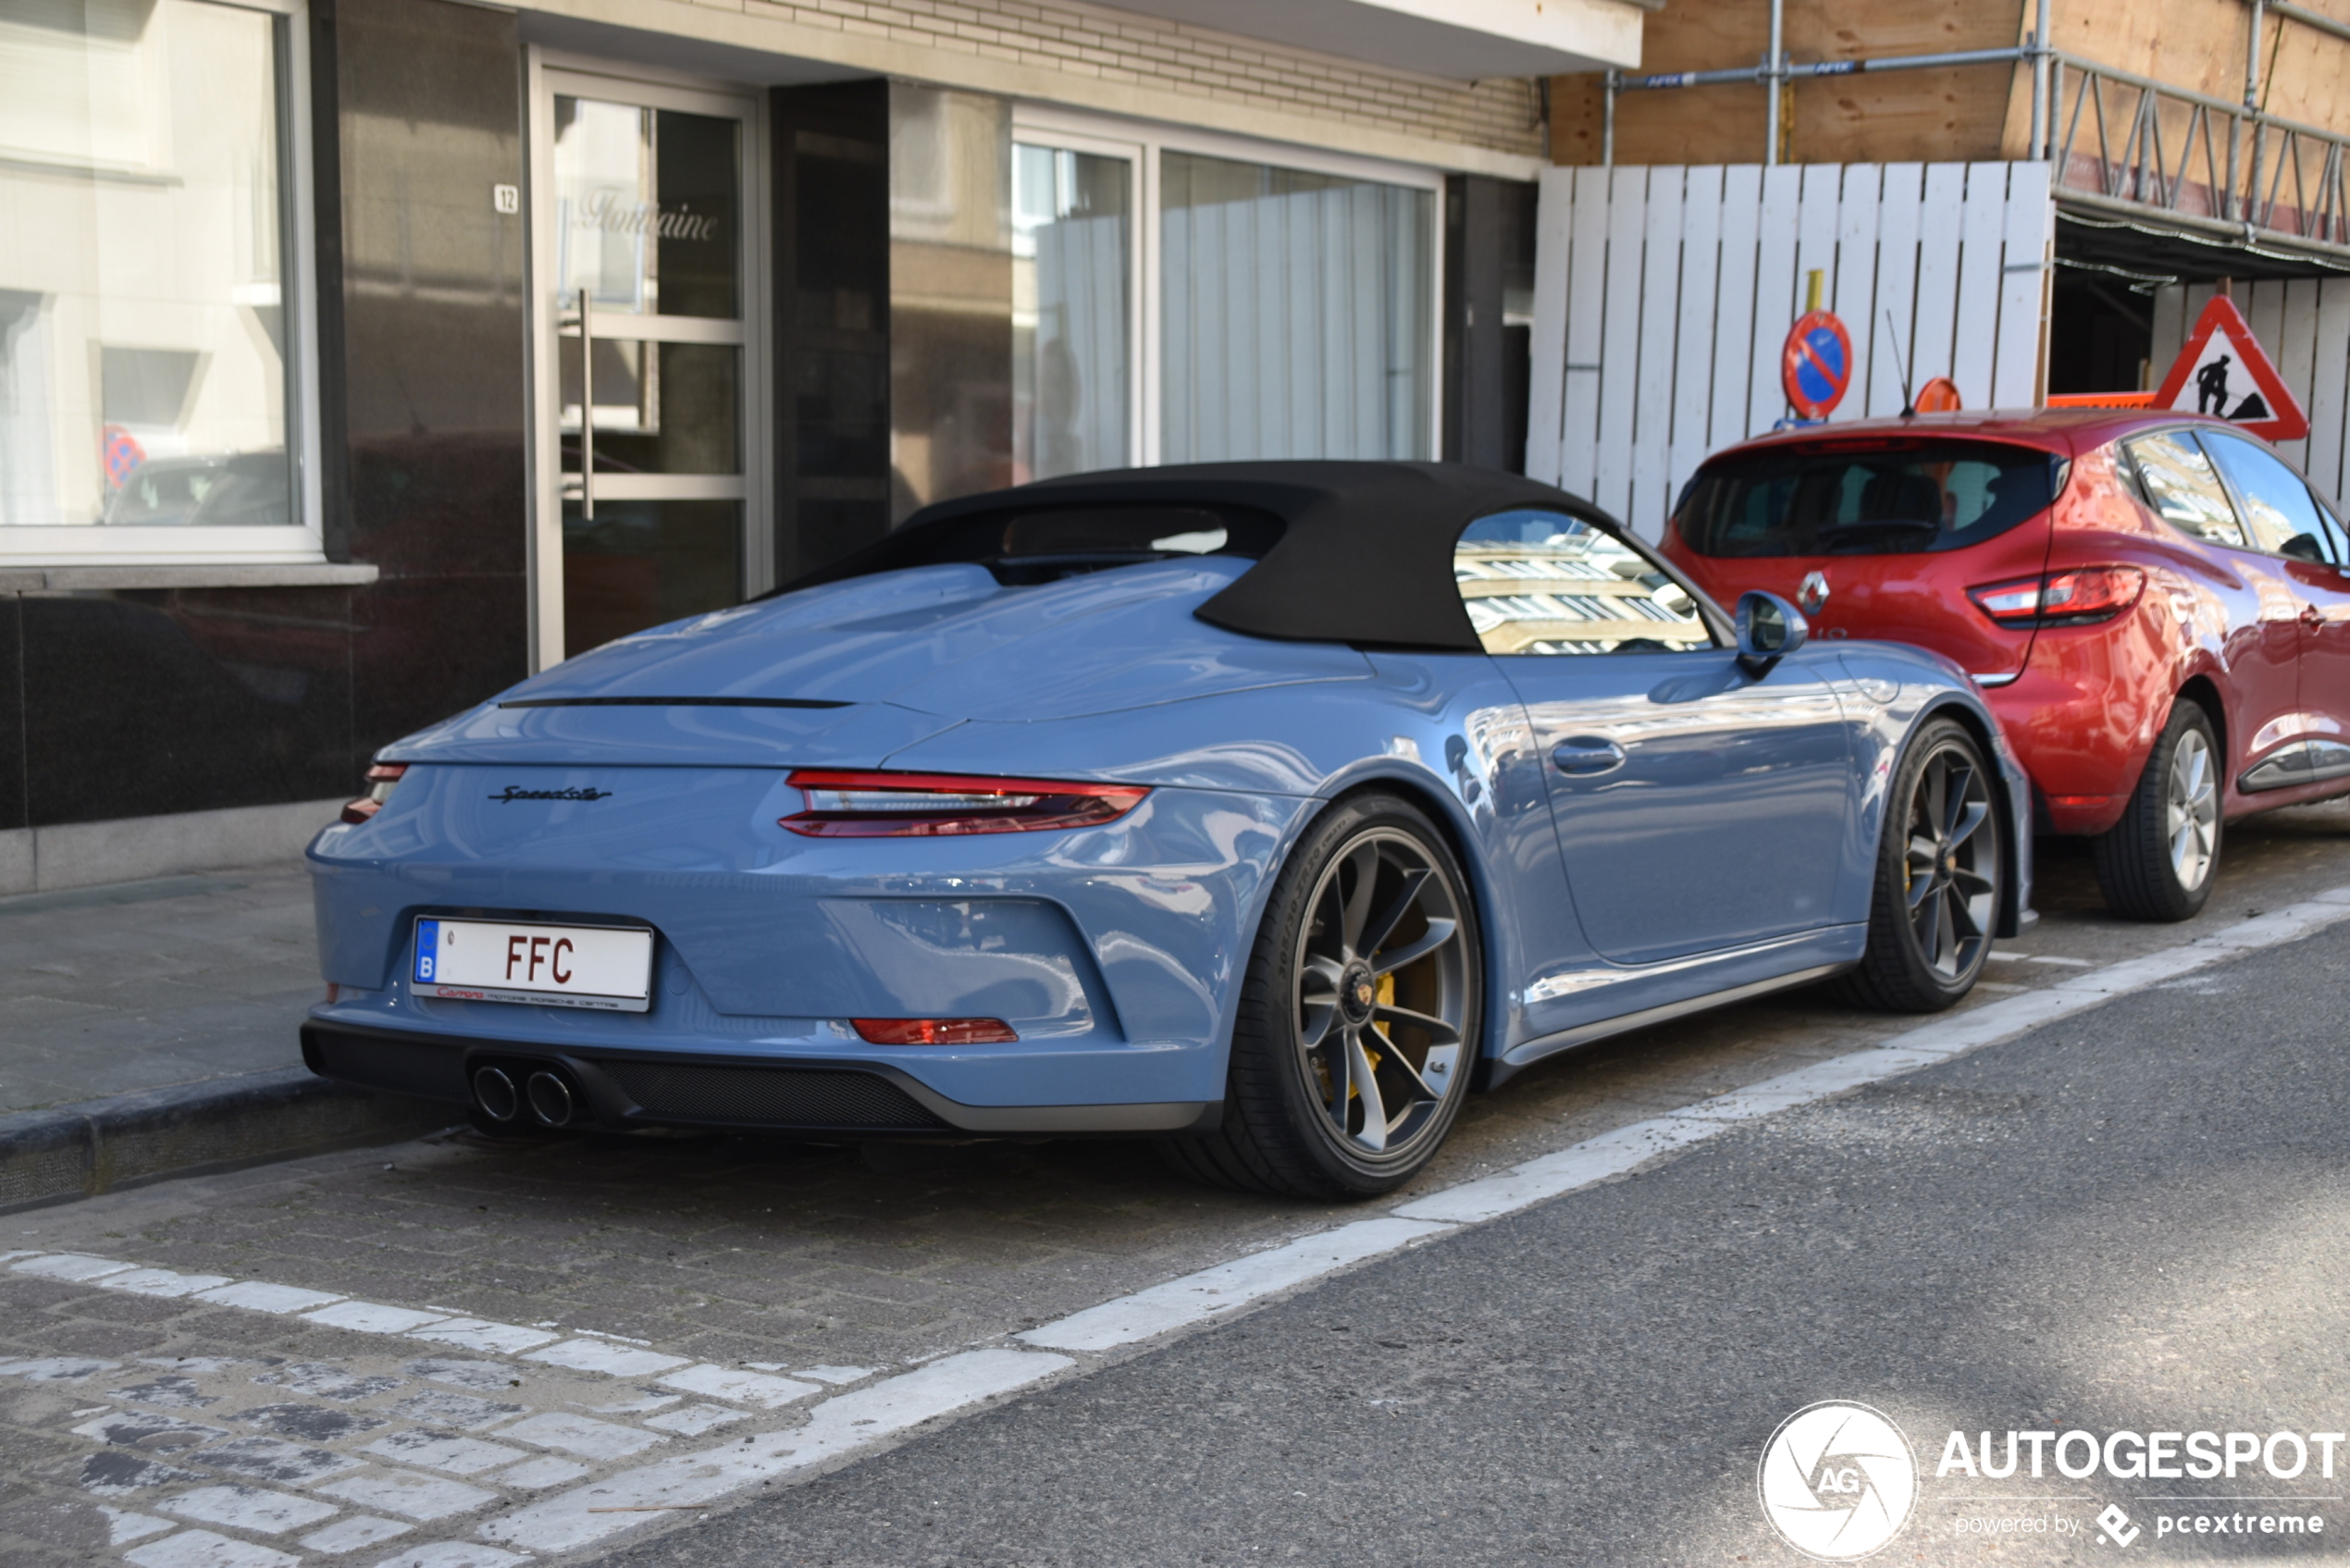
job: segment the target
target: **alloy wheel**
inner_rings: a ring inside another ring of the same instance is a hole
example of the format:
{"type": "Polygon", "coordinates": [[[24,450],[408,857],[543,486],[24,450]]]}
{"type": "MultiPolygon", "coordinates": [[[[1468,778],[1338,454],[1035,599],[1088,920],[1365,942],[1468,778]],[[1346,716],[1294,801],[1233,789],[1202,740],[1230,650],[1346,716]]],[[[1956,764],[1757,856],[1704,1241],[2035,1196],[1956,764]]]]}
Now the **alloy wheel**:
{"type": "Polygon", "coordinates": [[[2190,728],[2182,735],[2171,759],[2167,784],[2165,828],[2172,872],[2181,890],[2191,892],[2200,887],[2209,874],[2215,859],[2218,799],[2216,774],[2209,747],[2201,732],[2190,728]]]}
{"type": "Polygon", "coordinates": [[[1354,837],[1326,864],[1310,895],[1292,969],[1296,1048],[1329,1134],[1357,1158],[1402,1159],[1445,1123],[1440,1113],[1461,1081],[1470,985],[1466,943],[1452,883],[1412,836],[1380,827],[1354,837]]]}
{"type": "Polygon", "coordinates": [[[1962,747],[1946,743],[1926,759],[1911,795],[1904,877],[1908,918],[1920,958],[1942,980],[1954,982],[1977,965],[1991,937],[1997,919],[1997,836],[1985,829],[1993,810],[1989,788],[1979,765],[1962,747]]]}

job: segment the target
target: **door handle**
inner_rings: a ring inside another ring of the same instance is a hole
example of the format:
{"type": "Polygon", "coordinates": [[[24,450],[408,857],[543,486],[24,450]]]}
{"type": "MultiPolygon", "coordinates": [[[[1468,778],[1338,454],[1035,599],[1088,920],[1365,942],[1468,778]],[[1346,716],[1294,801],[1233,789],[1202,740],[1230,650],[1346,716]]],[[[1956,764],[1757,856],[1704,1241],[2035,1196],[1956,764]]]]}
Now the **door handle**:
{"type": "Polygon", "coordinates": [[[1626,754],[1621,746],[1599,736],[1572,736],[1559,743],[1552,753],[1553,764],[1560,772],[1570,774],[1594,774],[1608,772],[1623,764],[1626,754]]]}
{"type": "Polygon", "coordinates": [[[576,318],[559,322],[558,331],[565,327],[575,327],[581,348],[581,394],[580,470],[575,486],[567,480],[562,487],[566,500],[578,500],[583,521],[595,521],[593,474],[593,340],[590,290],[583,286],[577,292],[576,318]]]}
{"type": "Polygon", "coordinates": [[[2299,619],[2306,624],[2315,630],[2322,625],[2324,618],[2321,612],[2314,603],[2304,604],[2299,613],[2299,619]]]}

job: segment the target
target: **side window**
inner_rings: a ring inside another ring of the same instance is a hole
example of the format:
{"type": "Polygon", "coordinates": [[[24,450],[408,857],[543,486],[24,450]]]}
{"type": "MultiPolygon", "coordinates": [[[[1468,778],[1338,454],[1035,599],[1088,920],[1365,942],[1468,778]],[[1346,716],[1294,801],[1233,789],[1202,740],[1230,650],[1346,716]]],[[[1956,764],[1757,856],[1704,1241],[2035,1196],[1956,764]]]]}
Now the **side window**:
{"type": "Polygon", "coordinates": [[[1655,563],[1611,534],[1557,512],[1523,510],[1492,514],[1469,525],[1455,545],[1455,580],[1482,646],[1488,653],[1552,655],[1687,651],[1713,648],[1715,642],[1695,601],[1655,563]]]}
{"type": "Polygon", "coordinates": [[[2320,525],[2319,538],[2324,561],[2338,567],[2350,568],[2350,534],[2331,509],[2319,501],[2319,512],[2320,525]]]}
{"type": "Polygon", "coordinates": [[[2232,548],[2248,548],[2245,532],[2213,468],[2191,432],[2179,429],[2144,437],[2126,442],[2150,505],[2163,519],[2193,537],[2232,548]]]}
{"type": "Polygon", "coordinates": [[[2268,552],[2314,561],[2326,560],[2319,511],[2305,482],[2280,460],[2246,440],[2219,433],[2202,433],[2203,445],[2231,485],[2255,547],[2268,552]]]}

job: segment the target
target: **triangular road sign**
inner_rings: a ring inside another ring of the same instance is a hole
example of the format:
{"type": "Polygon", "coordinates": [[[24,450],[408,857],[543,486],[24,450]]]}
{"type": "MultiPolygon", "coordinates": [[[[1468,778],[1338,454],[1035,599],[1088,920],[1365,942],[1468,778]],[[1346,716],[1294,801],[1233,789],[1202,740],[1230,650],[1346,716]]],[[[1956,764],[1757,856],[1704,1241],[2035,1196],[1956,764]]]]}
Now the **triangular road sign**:
{"type": "Polygon", "coordinates": [[[2150,401],[2154,408],[2214,414],[2270,441],[2291,441],[2306,438],[2310,430],[2307,416],[2230,299],[2216,295],[2206,306],[2179,355],[2150,401]]]}

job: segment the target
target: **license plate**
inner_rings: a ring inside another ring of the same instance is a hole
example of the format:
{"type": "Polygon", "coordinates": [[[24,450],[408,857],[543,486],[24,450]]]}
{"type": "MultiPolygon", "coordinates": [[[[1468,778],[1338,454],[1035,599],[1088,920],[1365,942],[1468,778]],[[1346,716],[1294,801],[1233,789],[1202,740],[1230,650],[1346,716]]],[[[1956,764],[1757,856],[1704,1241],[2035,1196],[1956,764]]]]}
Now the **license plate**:
{"type": "Polygon", "coordinates": [[[439,998],[561,1006],[636,1012],[649,1011],[653,934],[644,928],[584,927],[425,918],[416,921],[411,983],[417,994],[439,998]]]}

